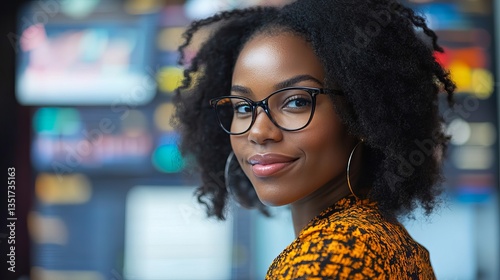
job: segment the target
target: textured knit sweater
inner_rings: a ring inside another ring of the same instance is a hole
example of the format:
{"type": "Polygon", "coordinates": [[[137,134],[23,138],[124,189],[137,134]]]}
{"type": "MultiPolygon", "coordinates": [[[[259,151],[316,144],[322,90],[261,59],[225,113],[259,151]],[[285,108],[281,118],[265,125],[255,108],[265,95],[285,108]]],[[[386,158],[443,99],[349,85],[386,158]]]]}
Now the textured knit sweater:
{"type": "Polygon", "coordinates": [[[427,250],[413,239],[401,224],[389,222],[383,218],[377,208],[377,204],[368,200],[357,200],[352,195],[340,200],[311,220],[298,236],[272,263],[265,278],[270,280],[289,279],[399,279],[435,279],[427,250]]]}

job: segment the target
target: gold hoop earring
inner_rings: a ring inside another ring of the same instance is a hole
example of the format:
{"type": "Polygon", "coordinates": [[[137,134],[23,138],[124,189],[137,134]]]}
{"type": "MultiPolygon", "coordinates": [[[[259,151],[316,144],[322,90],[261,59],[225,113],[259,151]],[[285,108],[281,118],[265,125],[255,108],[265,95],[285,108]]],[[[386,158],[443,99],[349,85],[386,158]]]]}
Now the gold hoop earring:
{"type": "Polygon", "coordinates": [[[348,160],[346,174],[348,187],[351,193],[356,199],[356,200],[360,200],[359,199],[358,195],[357,197],[353,190],[350,179],[350,168],[352,157],[356,149],[364,140],[362,138],[354,147],[351,152],[348,160]]]}

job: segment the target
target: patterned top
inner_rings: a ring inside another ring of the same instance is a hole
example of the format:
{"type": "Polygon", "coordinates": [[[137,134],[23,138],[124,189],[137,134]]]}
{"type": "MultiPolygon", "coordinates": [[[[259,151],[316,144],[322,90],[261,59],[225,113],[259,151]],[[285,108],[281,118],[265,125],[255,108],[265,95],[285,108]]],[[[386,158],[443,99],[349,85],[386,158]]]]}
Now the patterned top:
{"type": "Polygon", "coordinates": [[[368,200],[356,200],[352,195],[342,199],[316,217],[300,232],[298,237],[273,261],[266,275],[266,280],[293,279],[306,279],[311,280],[330,279],[435,279],[428,251],[414,240],[400,223],[390,223],[381,216],[375,203],[368,200]]]}

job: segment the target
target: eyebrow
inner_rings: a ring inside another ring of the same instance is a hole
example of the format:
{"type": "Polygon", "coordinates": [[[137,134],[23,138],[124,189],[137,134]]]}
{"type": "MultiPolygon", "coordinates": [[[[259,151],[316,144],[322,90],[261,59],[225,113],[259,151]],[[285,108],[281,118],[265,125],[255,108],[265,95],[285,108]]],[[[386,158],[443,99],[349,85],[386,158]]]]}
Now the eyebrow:
{"type": "Polygon", "coordinates": [[[278,90],[284,88],[293,86],[300,82],[305,81],[313,81],[317,83],[318,85],[323,86],[322,82],[310,75],[300,75],[296,76],[281,82],[275,85],[275,89],[278,90]]]}
{"type": "MultiPolygon", "coordinates": [[[[316,83],[321,86],[323,86],[322,82],[310,75],[298,75],[278,83],[274,86],[275,90],[278,90],[283,88],[295,86],[298,83],[304,81],[312,81],[316,83]]],[[[238,92],[242,94],[247,95],[251,94],[252,92],[249,88],[242,86],[237,85],[233,85],[231,88],[231,92],[238,92]]]]}

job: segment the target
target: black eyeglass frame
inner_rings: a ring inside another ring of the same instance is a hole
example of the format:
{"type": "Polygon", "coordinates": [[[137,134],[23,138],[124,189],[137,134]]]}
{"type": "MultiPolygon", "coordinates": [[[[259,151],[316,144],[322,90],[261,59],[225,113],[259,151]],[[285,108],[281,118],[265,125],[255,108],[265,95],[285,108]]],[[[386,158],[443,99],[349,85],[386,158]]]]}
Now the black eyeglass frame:
{"type": "Polygon", "coordinates": [[[232,95],[228,96],[222,96],[209,100],[210,105],[214,110],[217,116],[218,121],[221,128],[227,133],[231,135],[240,135],[245,133],[249,131],[253,125],[256,119],[257,113],[257,107],[261,107],[264,111],[273,124],[279,128],[285,131],[297,131],[305,128],[311,121],[315,111],[316,101],[316,96],[319,94],[344,95],[344,94],[341,90],[320,88],[308,87],[286,87],[271,93],[269,96],[262,100],[258,101],[254,101],[246,97],[242,96],[236,96],[232,95]],[[271,115],[268,105],[269,98],[276,94],[287,90],[303,90],[310,94],[312,99],[312,103],[311,114],[306,124],[296,129],[288,129],[283,127],[276,123],[276,122],[271,115]],[[235,98],[242,99],[248,102],[251,107],[252,111],[252,118],[251,122],[249,126],[245,131],[237,133],[230,132],[224,127],[217,110],[217,104],[220,100],[228,98],[232,99],[235,98]]]}

